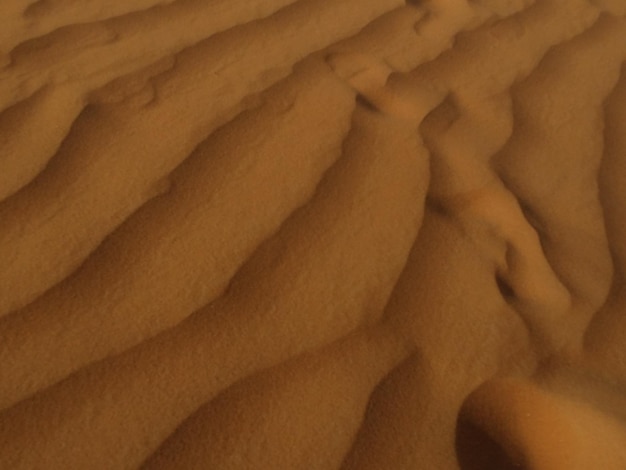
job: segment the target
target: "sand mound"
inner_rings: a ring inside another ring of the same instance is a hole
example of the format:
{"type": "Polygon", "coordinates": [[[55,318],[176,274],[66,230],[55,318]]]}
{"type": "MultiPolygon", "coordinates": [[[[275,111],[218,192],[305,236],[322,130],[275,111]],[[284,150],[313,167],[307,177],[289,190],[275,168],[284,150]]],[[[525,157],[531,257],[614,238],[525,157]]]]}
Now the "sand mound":
{"type": "Polygon", "coordinates": [[[454,469],[623,470],[626,466],[626,0],[233,0],[3,1],[0,12],[0,260],[0,469],[454,469]]]}

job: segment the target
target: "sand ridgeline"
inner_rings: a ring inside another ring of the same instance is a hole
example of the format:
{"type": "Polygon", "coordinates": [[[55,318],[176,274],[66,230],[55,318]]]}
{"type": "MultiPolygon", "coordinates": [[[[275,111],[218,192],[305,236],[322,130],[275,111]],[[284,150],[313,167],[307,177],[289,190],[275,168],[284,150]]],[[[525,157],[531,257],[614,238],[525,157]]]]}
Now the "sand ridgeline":
{"type": "Polygon", "coordinates": [[[262,469],[623,470],[626,466],[626,92],[626,0],[245,0],[134,0],[113,5],[101,0],[6,0],[0,10],[0,156],[0,469],[262,469]]]}

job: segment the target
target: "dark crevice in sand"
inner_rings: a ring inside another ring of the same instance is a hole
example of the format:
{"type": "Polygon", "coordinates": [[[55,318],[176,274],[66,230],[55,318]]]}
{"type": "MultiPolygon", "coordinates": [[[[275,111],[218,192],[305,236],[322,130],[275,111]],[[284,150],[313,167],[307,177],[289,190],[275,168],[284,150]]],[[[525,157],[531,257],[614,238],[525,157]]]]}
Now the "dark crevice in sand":
{"type": "MultiPolygon", "coordinates": [[[[368,461],[368,454],[376,455],[380,453],[384,454],[381,459],[377,459],[379,463],[390,460],[385,459],[394,443],[391,435],[386,434],[384,428],[377,432],[378,423],[386,422],[390,416],[394,416],[393,422],[396,416],[401,413],[400,404],[388,399],[385,395],[391,389],[395,389],[399,383],[405,386],[407,381],[415,383],[417,377],[411,377],[414,370],[421,361],[419,352],[415,352],[389,372],[381,381],[372,392],[359,432],[355,437],[351,449],[347,452],[340,470],[361,470],[366,468],[379,468],[375,462],[368,461]],[[366,462],[371,465],[367,467],[366,462]]],[[[394,461],[395,465],[402,469],[402,463],[399,459],[394,461]]]]}
{"type": "Polygon", "coordinates": [[[558,270],[551,264],[546,251],[546,244],[549,240],[550,235],[545,225],[540,220],[533,207],[528,203],[523,200],[522,196],[516,194],[514,187],[508,186],[505,174],[497,170],[494,170],[498,175],[503,185],[515,198],[524,216],[524,220],[538,239],[541,250],[542,256],[546,263],[550,268],[552,274],[560,285],[565,287],[570,296],[572,293],[567,286],[566,279],[562,278],[558,270]]]}
{"type": "Polygon", "coordinates": [[[527,467],[521,463],[516,463],[509,458],[499,444],[483,430],[469,422],[461,418],[457,424],[456,449],[460,467],[461,470],[521,470],[527,467]]]}
{"type": "Polygon", "coordinates": [[[516,295],[514,290],[510,283],[500,274],[496,274],[495,277],[496,283],[500,292],[507,302],[509,302],[515,299],[516,295]]]}
{"type": "MultiPolygon", "coordinates": [[[[520,195],[541,218],[550,220],[550,228],[539,234],[546,257],[565,286],[571,292],[576,314],[571,317],[572,336],[570,340],[574,348],[595,303],[604,301],[606,288],[602,284],[607,271],[602,244],[606,237],[591,225],[581,227],[580,237],[588,237],[588,242],[579,242],[562,219],[566,216],[556,212],[563,199],[564,190],[571,194],[576,183],[589,194],[577,196],[578,200],[571,198],[568,203],[578,205],[577,213],[584,209],[589,214],[587,220],[595,222],[593,185],[584,186],[579,176],[574,177],[569,169],[567,177],[561,176],[545,182],[541,191],[530,175],[529,156],[555,151],[554,139],[572,139],[565,135],[563,130],[573,125],[578,125],[578,133],[593,133],[596,125],[593,120],[596,111],[590,110],[588,121],[567,121],[567,112],[572,113],[569,101],[578,95],[578,107],[587,100],[603,99],[604,91],[590,95],[586,88],[581,88],[579,94],[565,96],[562,91],[543,91],[555,101],[553,114],[545,113],[545,107],[539,107],[546,99],[536,93],[532,99],[528,97],[530,90],[534,90],[540,84],[551,89],[574,86],[573,80],[588,80],[591,84],[599,81],[592,76],[596,69],[580,57],[592,57],[602,51],[608,57],[601,59],[608,65],[621,55],[619,50],[606,50],[604,44],[609,37],[620,38],[618,26],[603,16],[590,29],[567,42],[552,49],[530,77],[516,86],[513,91],[515,112],[520,121],[516,126],[527,135],[516,134],[501,154],[497,163],[499,175],[514,192],[520,195]],[[575,74],[571,70],[574,63],[581,71],[575,74]],[[565,109],[561,114],[556,114],[559,105],[565,109]],[[583,204],[581,197],[591,199],[583,204]],[[593,249],[594,255],[584,254],[593,249]],[[505,164],[502,155],[507,155],[505,164]]],[[[580,166],[581,174],[595,178],[594,159],[599,157],[599,147],[593,141],[571,151],[581,159],[585,156],[587,161],[580,166]]],[[[610,71],[606,79],[595,86],[602,91],[610,84],[612,75],[610,71]]],[[[541,172],[541,179],[545,179],[550,174],[547,169],[541,172]]],[[[538,169],[533,169],[533,175],[538,174],[538,169]]],[[[572,145],[563,140],[563,145],[572,145]]]]}

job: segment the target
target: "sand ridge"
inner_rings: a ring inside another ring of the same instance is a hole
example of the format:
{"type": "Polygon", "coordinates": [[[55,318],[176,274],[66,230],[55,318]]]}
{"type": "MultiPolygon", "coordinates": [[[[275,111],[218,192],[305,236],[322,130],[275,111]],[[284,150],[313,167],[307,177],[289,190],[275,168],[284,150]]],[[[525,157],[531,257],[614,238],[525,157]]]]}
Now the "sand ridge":
{"type": "Polygon", "coordinates": [[[111,5],[101,1],[41,0],[28,5],[8,0],[0,8],[9,25],[0,35],[0,309],[0,468],[78,468],[355,469],[602,468],[619,470],[626,466],[626,372],[623,365],[624,202],[626,3],[620,0],[403,1],[397,0],[260,0],[250,1],[142,0],[111,5]]]}

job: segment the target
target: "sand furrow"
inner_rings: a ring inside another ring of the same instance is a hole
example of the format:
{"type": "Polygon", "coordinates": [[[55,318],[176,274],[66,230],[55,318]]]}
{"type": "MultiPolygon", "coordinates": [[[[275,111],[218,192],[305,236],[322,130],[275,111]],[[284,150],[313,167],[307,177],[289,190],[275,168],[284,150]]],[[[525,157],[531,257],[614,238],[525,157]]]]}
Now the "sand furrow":
{"type": "Polygon", "coordinates": [[[603,149],[602,134],[602,104],[616,83],[621,65],[626,55],[626,28],[622,20],[603,15],[592,28],[572,41],[554,49],[542,62],[534,74],[514,89],[514,105],[519,129],[497,159],[500,174],[511,189],[547,227],[540,235],[546,256],[550,263],[572,295],[572,309],[561,321],[569,323],[570,347],[578,347],[591,316],[606,300],[612,277],[612,266],[605,233],[602,210],[598,198],[597,176],[603,149]]]}
{"type": "Polygon", "coordinates": [[[623,470],[626,461],[626,320],[626,192],[626,0],[150,0],[0,0],[0,378],[0,469],[158,468],[473,470],[512,468],[623,470]]]}
{"type": "Polygon", "coordinates": [[[569,294],[547,262],[538,236],[511,192],[498,181],[498,177],[491,167],[491,160],[510,139],[514,130],[512,107],[507,92],[514,82],[531,74],[544,55],[557,43],[569,40],[592,24],[599,13],[585,3],[579,3],[569,13],[569,18],[564,18],[557,4],[550,2],[535,4],[515,15],[458,37],[455,47],[441,57],[419,68],[411,74],[411,80],[433,80],[435,76],[449,87],[451,95],[422,125],[421,130],[429,149],[433,155],[432,180],[428,198],[460,223],[466,233],[497,266],[497,279],[510,292],[509,299],[526,320],[541,344],[563,344],[564,338],[558,338],[556,326],[570,306],[569,294]],[[499,41],[494,45],[494,35],[499,41]]]}
{"type": "MultiPolygon", "coordinates": [[[[452,46],[455,36],[466,30],[474,28],[494,14],[477,8],[475,4],[466,0],[453,0],[454,8],[439,2],[429,2],[406,6],[393,10],[367,25],[359,35],[337,43],[329,48],[331,53],[361,53],[365,52],[385,61],[396,72],[408,72],[425,62],[433,59],[452,46]]],[[[503,16],[514,15],[522,5],[512,5],[502,12],[503,16]]]]}
{"type": "MultiPolygon", "coordinates": [[[[427,5],[418,9],[410,6],[399,8],[373,21],[371,26],[355,37],[338,43],[331,48],[332,51],[342,51],[366,50],[378,57],[383,57],[397,70],[410,70],[427,59],[431,59],[448,45],[452,36],[457,32],[480,22],[484,18],[467,5],[460,11],[451,10],[454,14],[438,5],[427,5]]],[[[9,195],[31,180],[41,169],[60,144],[64,134],[56,133],[47,146],[35,146],[32,141],[20,136],[25,136],[42,128],[45,121],[32,121],[7,124],[4,130],[9,137],[16,130],[20,132],[17,137],[9,138],[6,143],[13,159],[5,165],[9,170],[15,167],[18,174],[7,171],[1,186],[0,199],[9,195]],[[31,166],[9,165],[14,161],[27,161],[31,166]]],[[[53,103],[56,109],[64,108],[63,112],[65,127],[70,124],[82,108],[78,103],[82,103],[88,91],[105,83],[107,79],[115,78],[115,74],[110,75],[92,72],[94,81],[80,85],[73,84],[79,77],[68,74],[69,83],[61,87],[64,92],[65,100],[53,103]]],[[[41,112],[43,116],[52,104],[49,100],[42,104],[39,99],[39,106],[47,106],[41,112]]],[[[46,90],[53,89],[46,94],[62,95],[51,84],[46,90]]],[[[32,58],[41,75],[41,59],[32,58]]],[[[256,10],[260,15],[268,13],[258,5],[256,10]]],[[[62,38],[61,44],[70,44],[76,42],[62,38]]],[[[160,12],[152,14],[156,18],[161,18],[164,12],[160,12]]],[[[127,20],[124,24],[137,22],[141,19],[133,17],[133,22],[127,20]]],[[[95,61],[92,54],[87,58],[101,65],[102,61],[95,61]]],[[[161,54],[166,54],[169,49],[161,47],[161,54]]],[[[86,70],[77,66],[71,66],[75,69],[86,70]]],[[[51,57],[50,52],[46,50],[46,56],[51,57]]],[[[138,63],[135,59],[132,63],[136,67],[138,63]]],[[[243,21],[240,17],[232,21],[243,21]]],[[[128,53],[128,48],[124,47],[124,53],[128,53]]],[[[116,37],[123,33],[116,31],[116,37]]],[[[42,93],[35,92],[34,97],[42,93]]],[[[54,66],[59,66],[57,59],[54,66]]],[[[512,9],[509,14],[516,10],[512,9]]]]}
{"type": "Polygon", "coordinates": [[[8,95],[3,103],[18,108],[5,119],[10,119],[9,123],[0,123],[0,133],[6,134],[6,142],[1,143],[0,152],[6,151],[8,156],[3,165],[6,169],[0,181],[0,200],[27,184],[37,175],[60,146],[65,134],[60,132],[52,133],[47,129],[67,129],[94,94],[99,98],[104,94],[98,88],[105,87],[105,94],[119,99],[129,82],[136,85],[163,71],[162,63],[176,63],[172,55],[221,31],[269,16],[292,2],[271,0],[233,4],[229,3],[208,5],[204,2],[181,0],[174,5],[162,6],[148,11],[131,13],[122,18],[91,24],[83,24],[65,28],[15,50],[16,63],[3,72],[1,83],[8,95]],[[37,99],[34,103],[40,107],[36,118],[14,120],[14,113],[29,113],[20,109],[31,106],[28,96],[41,97],[43,89],[48,100],[37,99]],[[55,111],[58,117],[52,122],[45,115],[55,111]],[[41,140],[27,139],[36,132],[41,140]],[[178,29],[180,34],[171,34],[171,29],[178,29]]]}
{"type": "Polygon", "coordinates": [[[225,298],[169,331],[120,356],[96,364],[52,388],[4,412],[0,418],[1,464],[15,469],[39,466],[56,469],[61,462],[64,467],[117,468],[138,465],[189,414],[225,387],[259,369],[270,367],[295,355],[336,340],[365,323],[379,317],[404,264],[419,227],[427,182],[427,155],[419,143],[414,127],[358,107],[353,118],[353,127],[344,148],[345,154],[324,180],[314,200],[289,219],[289,223],[253,257],[234,280],[225,298]],[[37,453],[23,452],[26,440],[39,449],[37,453]],[[32,429],[35,422],[48,422],[47,428],[32,429]],[[327,283],[327,279],[345,280],[349,274],[349,282],[327,283]]]}
{"type": "Polygon", "coordinates": [[[61,143],[68,133],[74,120],[83,108],[84,104],[71,90],[63,86],[45,86],[30,97],[12,106],[0,114],[0,185],[0,202],[13,194],[30,182],[44,169],[48,161],[58,150],[61,143]],[[37,138],[33,139],[34,134],[37,138]]]}
{"type": "Polygon", "coordinates": [[[5,23],[0,35],[1,53],[9,53],[13,47],[29,39],[42,36],[60,28],[77,23],[84,23],[97,21],[134,12],[143,9],[166,3],[170,3],[174,0],[139,0],[131,2],[120,2],[104,5],[96,0],[81,1],[73,0],[37,0],[28,2],[7,0],[0,11],[0,15],[5,23]]]}
{"type": "Polygon", "coordinates": [[[586,333],[585,344],[595,366],[602,371],[602,375],[607,376],[622,384],[626,384],[625,352],[623,347],[626,327],[623,314],[626,308],[626,229],[626,158],[626,82],[626,64],[622,64],[621,76],[617,86],[605,102],[604,151],[599,173],[600,200],[602,204],[607,235],[613,262],[614,271],[613,284],[609,299],[592,320],[586,333]]]}
{"type": "Polygon", "coordinates": [[[145,206],[108,238],[74,275],[26,308],[0,323],[0,407],[5,407],[89,363],[125,349],[175,324],[222,293],[235,272],[262,240],[272,234],[294,209],[309,200],[323,172],[340,156],[343,137],[349,130],[355,95],[324,65],[313,59],[297,68],[294,76],[263,95],[264,104],[246,113],[212,135],[170,178],[171,190],[145,206]],[[291,135],[300,135],[301,152],[293,152],[291,135]],[[279,174],[280,182],[272,181],[279,174]]]}
{"type": "MultiPolygon", "coordinates": [[[[62,85],[45,85],[32,96],[13,106],[14,111],[6,111],[6,116],[0,124],[0,133],[5,134],[6,141],[0,142],[0,155],[4,152],[8,159],[2,163],[5,170],[0,179],[0,201],[31,181],[42,169],[61,144],[67,130],[84,106],[85,101],[106,101],[123,99],[127,89],[141,89],[141,84],[152,76],[163,72],[162,67],[173,63],[167,60],[156,62],[142,71],[123,78],[114,78],[123,71],[106,74],[92,72],[89,79],[73,75],[68,76],[69,83],[62,85]],[[51,126],[46,113],[56,113],[55,124],[51,126]],[[35,132],[41,137],[36,144],[28,137],[35,132]],[[48,127],[56,131],[45,136],[41,130],[48,127]],[[103,84],[102,89],[90,90],[103,84]],[[83,80],[78,85],[74,80],[83,80]],[[104,85],[110,79],[114,80],[104,85]]],[[[438,55],[451,44],[451,38],[460,31],[480,23],[486,14],[466,6],[460,11],[450,11],[435,4],[429,4],[419,8],[408,6],[398,8],[373,20],[365,29],[355,36],[332,45],[329,52],[344,52],[366,51],[392,65],[394,70],[407,71],[438,55]]],[[[144,53],[140,62],[135,60],[128,62],[136,68],[147,61],[144,53]]],[[[257,6],[256,10],[259,15],[267,14],[265,7],[257,6]]],[[[218,32],[227,23],[220,16],[222,22],[214,28],[218,32]]],[[[160,47],[160,55],[177,49],[160,47]]],[[[250,18],[245,17],[234,17],[230,20],[236,23],[250,18]]],[[[34,63],[41,69],[41,59],[34,63]]],[[[249,14],[247,10],[234,14],[249,14]]],[[[282,5],[272,3],[274,9],[282,5]]],[[[517,10],[512,9],[506,14],[511,14],[517,10]]],[[[124,53],[128,54],[128,48],[123,48],[124,53]]],[[[189,14],[197,17],[197,11],[189,14]]],[[[64,45],[70,41],[59,41],[64,45]]],[[[206,26],[206,20],[200,23],[206,26]]],[[[161,18],[162,12],[156,17],[161,18]]]]}
{"type": "Polygon", "coordinates": [[[358,0],[343,0],[331,3],[319,0],[306,0],[265,20],[249,25],[179,55],[173,69],[149,80],[145,88],[124,102],[88,106],[78,119],[54,159],[26,191],[19,193],[0,204],[0,222],[5,229],[0,235],[0,258],[7,260],[7,267],[0,275],[0,297],[5,299],[1,315],[20,308],[73,271],[106,236],[145,202],[158,193],[155,186],[189,155],[206,136],[246,108],[245,97],[260,92],[289,74],[293,65],[309,54],[355,32],[370,20],[398,2],[391,0],[380,0],[352,15],[347,14],[358,0]],[[313,14],[322,22],[338,17],[332,27],[321,29],[306,19],[313,14]],[[177,126],[182,132],[167,135],[171,126],[177,126]],[[221,52],[226,49],[235,52],[226,58],[221,52]],[[203,76],[211,77],[205,83],[203,76]]]}
{"type": "Polygon", "coordinates": [[[507,90],[512,84],[532,71],[550,48],[579,34],[592,25],[601,12],[584,0],[576,0],[568,3],[568,8],[564,9],[561,1],[546,0],[537,2],[523,10],[489,25],[458,35],[453,48],[440,57],[418,68],[410,74],[412,78],[423,80],[442,80],[452,94],[470,102],[476,102],[491,98],[499,92],[507,90]]]}
{"type": "Polygon", "coordinates": [[[262,468],[299,469],[325,469],[338,468],[360,425],[371,391],[387,372],[406,356],[407,350],[383,325],[360,332],[313,354],[304,356],[258,376],[253,376],[228,390],[190,417],[159,449],[142,467],[146,469],[205,468],[233,469],[262,468]]]}
{"type": "Polygon", "coordinates": [[[419,67],[407,76],[400,75],[392,76],[390,85],[421,88],[424,83],[436,82],[451,95],[422,125],[421,130],[431,151],[436,157],[433,161],[433,179],[429,194],[438,204],[445,205],[446,199],[476,190],[493,183],[498,178],[489,166],[491,159],[505,144],[513,132],[513,117],[508,90],[518,80],[530,74],[550,48],[584,31],[598,17],[598,11],[584,2],[577,2],[566,14],[553,2],[538,2],[525,9],[485,27],[458,35],[454,47],[443,55],[419,67]]]}
{"type": "Polygon", "coordinates": [[[69,84],[79,98],[118,77],[139,70],[164,57],[178,53],[183,50],[203,42],[214,35],[240,25],[261,20],[294,3],[294,0],[262,0],[230,2],[223,0],[208,2],[197,0],[180,0],[143,11],[137,11],[104,21],[68,25],[40,38],[29,41],[15,48],[11,54],[11,64],[0,71],[0,101],[8,105],[24,98],[45,85],[69,84]]]}
{"type": "Polygon", "coordinates": [[[521,321],[506,304],[498,291],[494,278],[495,265],[489,260],[484,258],[451,220],[429,209],[426,213],[423,226],[408,263],[404,287],[394,293],[389,305],[396,313],[397,328],[415,344],[418,354],[395,373],[376,391],[362,430],[344,465],[344,469],[377,469],[385,467],[385,462],[394,461],[394,468],[407,469],[417,468],[425,461],[434,468],[451,469],[457,467],[454,451],[457,414],[467,394],[475,387],[502,369],[509,371],[534,365],[532,355],[520,361],[528,352],[528,335],[521,321]],[[438,288],[444,282],[446,289],[438,288]],[[454,385],[448,383],[454,376],[454,385]]]}

